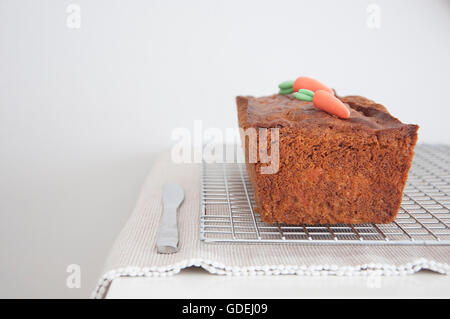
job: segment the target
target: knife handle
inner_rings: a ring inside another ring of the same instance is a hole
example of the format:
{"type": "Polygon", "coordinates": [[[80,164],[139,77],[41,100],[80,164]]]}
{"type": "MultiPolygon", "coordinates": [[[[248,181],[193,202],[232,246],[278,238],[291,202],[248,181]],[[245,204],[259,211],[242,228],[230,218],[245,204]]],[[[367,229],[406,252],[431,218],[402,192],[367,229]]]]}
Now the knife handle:
{"type": "Polygon", "coordinates": [[[175,206],[164,205],[161,223],[157,240],[157,249],[158,253],[173,253],[177,252],[178,248],[178,239],[177,216],[177,207],[175,206]]]}

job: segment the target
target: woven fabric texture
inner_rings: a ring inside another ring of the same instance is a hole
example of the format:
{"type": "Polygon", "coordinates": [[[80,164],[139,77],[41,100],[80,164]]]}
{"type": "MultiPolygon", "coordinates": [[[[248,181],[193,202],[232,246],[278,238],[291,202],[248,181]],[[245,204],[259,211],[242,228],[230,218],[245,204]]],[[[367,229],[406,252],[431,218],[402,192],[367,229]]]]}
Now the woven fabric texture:
{"type": "Polygon", "coordinates": [[[285,274],[306,275],[403,275],[412,274],[423,269],[428,269],[441,274],[450,274],[450,246],[374,246],[352,245],[341,246],[282,244],[205,243],[200,240],[201,195],[200,182],[201,164],[176,164],[171,161],[169,153],[163,153],[158,158],[144,184],[134,210],[116,240],[106,261],[104,271],[92,295],[93,298],[103,298],[107,292],[109,285],[115,278],[125,276],[163,276],[176,274],[183,268],[194,266],[202,267],[213,274],[224,275],[281,275],[285,274]],[[185,189],[185,199],[178,211],[179,239],[179,252],[174,254],[158,254],[156,250],[156,240],[162,212],[162,187],[163,183],[178,183],[185,189]]]}

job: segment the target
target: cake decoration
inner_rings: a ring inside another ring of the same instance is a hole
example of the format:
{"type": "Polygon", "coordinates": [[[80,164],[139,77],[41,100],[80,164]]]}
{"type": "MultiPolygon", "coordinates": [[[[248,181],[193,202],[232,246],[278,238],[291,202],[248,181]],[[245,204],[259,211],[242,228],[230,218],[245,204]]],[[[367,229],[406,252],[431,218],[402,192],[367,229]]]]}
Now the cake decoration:
{"type": "Polygon", "coordinates": [[[285,89],[292,89],[293,87],[294,81],[290,80],[288,80],[283,82],[278,85],[279,88],[284,90],[285,89]]]}
{"type": "Polygon", "coordinates": [[[346,107],[344,103],[334,96],[327,91],[321,90],[317,90],[314,94],[312,101],[314,106],[328,113],[335,115],[340,118],[348,119],[350,115],[350,110],[346,107]]]}
{"type": "Polygon", "coordinates": [[[279,94],[284,95],[290,94],[293,93],[293,87],[294,81],[290,80],[288,80],[283,82],[278,85],[279,89],[280,89],[279,94]]]}
{"type": "Polygon", "coordinates": [[[280,89],[279,94],[284,95],[293,93],[293,96],[299,100],[313,102],[314,106],[328,113],[344,119],[348,119],[350,115],[350,111],[348,107],[337,98],[334,96],[334,91],[322,83],[314,79],[307,77],[299,77],[294,81],[288,80],[279,84],[280,89]]]}
{"type": "Polygon", "coordinates": [[[286,89],[281,89],[279,90],[279,94],[283,95],[287,95],[293,93],[293,89],[292,88],[288,88],[286,89]]]}
{"type": "Polygon", "coordinates": [[[297,92],[301,89],[307,89],[312,91],[315,92],[318,90],[324,90],[329,92],[329,93],[334,95],[334,91],[328,87],[324,84],[312,78],[301,76],[296,79],[293,85],[293,92],[297,92]]]}
{"type": "Polygon", "coordinates": [[[306,89],[314,92],[318,90],[323,90],[327,91],[331,94],[334,95],[334,91],[328,87],[324,84],[312,78],[301,76],[302,77],[298,77],[295,81],[289,80],[283,82],[279,84],[280,91],[281,90],[285,90],[292,89],[293,92],[297,92],[301,89],[306,89]]]}
{"type": "Polygon", "coordinates": [[[313,101],[314,92],[307,89],[300,89],[299,91],[293,94],[297,99],[305,101],[309,101],[309,102],[313,101]]]}

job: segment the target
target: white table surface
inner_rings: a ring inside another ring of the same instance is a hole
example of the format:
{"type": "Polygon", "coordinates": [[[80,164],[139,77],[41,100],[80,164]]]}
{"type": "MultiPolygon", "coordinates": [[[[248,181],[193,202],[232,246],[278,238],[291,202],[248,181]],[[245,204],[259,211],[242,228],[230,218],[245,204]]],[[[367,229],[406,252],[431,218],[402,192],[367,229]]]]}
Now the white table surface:
{"type": "Polygon", "coordinates": [[[295,275],[239,277],[212,275],[200,268],[190,268],[182,271],[178,274],[173,276],[155,278],[149,277],[123,277],[116,279],[112,282],[106,298],[236,298],[450,298],[450,276],[442,275],[429,271],[422,271],[413,275],[403,276],[341,277],[333,276],[317,277],[295,276],[295,275]]]}

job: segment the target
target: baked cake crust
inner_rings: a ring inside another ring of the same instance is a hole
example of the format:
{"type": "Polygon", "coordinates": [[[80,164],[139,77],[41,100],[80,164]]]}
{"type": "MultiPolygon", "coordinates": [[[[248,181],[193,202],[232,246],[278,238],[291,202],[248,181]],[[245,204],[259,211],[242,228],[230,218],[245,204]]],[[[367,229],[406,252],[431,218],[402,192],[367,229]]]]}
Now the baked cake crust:
{"type": "MultiPolygon", "coordinates": [[[[274,174],[260,174],[260,168],[267,165],[260,162],[246,164],[249,177],[253,187],[258,210],[263,221],[268,223],[307,224],[323,224],[388,223],[394,220],[400,207],[403,192],[413,155],[413,149],[416,144],[418,125],[404,124],[390,114],[385,107],[361,96],[337,97],[350,107],[350,118],[341,119],[315,108],[311,102],[301,101],[289,95],[274,95],[259,98],[238,96],[237,103],[239,125],[242,129],[253,128],[279,128],[279,171],[274,174]]],[[[246,159],[248,159],[248,143],[244,140],[246,159]]]]}

